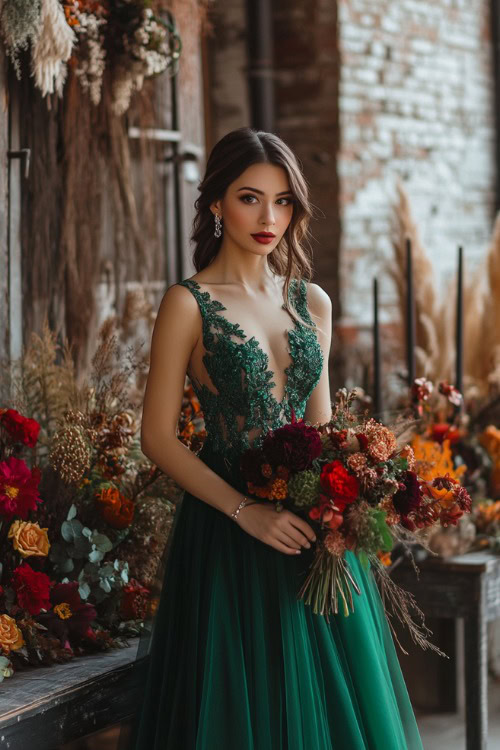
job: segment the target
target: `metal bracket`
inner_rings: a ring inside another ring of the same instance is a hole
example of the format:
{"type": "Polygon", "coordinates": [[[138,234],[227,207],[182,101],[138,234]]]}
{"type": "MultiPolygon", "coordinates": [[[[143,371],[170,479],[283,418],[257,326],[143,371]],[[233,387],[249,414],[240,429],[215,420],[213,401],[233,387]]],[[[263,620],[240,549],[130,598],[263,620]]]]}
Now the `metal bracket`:
{"type": "Polygon", "coordinates": [[[24,177],[28,179],[29,173],[30,161],[31,153],[31,149],[27,148],[24,148],[19,150],[11,150],[7,151],[8,157],[12,159],[14,158],[18,158],[22,160],[22,166],[24,166],[24,177]]]}

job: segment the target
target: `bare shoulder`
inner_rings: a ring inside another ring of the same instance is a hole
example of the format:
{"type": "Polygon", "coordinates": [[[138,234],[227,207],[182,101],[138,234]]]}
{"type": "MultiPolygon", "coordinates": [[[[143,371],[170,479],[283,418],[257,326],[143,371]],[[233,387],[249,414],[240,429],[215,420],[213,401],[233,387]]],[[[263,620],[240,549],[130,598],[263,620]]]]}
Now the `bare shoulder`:
{"type": "Polygon", "coordinates": [[[162,334],[177,338],[177,333],[182,334],[183,339],[193,345],[197,342],[201,329],[201,316],[197,301],[189,289],[179,284],[173,284],[166,290],[159,307],[155,325],[155,335],[163,338],[162,334]]]}
{"type": "Polygon", "coordinates": [[[307,302],[310,312],[315,316],[323,320],[331,318],[332,307],[332,303],[329,295],[322,287],[315,283],[309,282],[306,284],[307,294],[307,302]]]}
{"type": "Polygon", "coordinates": [[[194,296],[188,288],[177,283],[170,286],[165,293],[161,301],[158,314],[164,316],[166,313],[173,314],[177,317],[182,317],[186,314],[196,317],[196,313],[199,313],[198,304],[194,296]]]}

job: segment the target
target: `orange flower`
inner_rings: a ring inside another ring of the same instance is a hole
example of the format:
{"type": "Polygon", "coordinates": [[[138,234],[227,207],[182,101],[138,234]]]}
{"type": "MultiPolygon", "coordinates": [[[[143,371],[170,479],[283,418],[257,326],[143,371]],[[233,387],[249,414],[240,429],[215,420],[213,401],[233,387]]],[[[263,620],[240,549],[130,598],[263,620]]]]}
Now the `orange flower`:
{"type": "Polygon", "coordinates": [[[467,468],[464,464],[454,469],[452,454],[450,447],[450,441],[446,439],[440,444],[432,440],[427,440],[418,435],[412,440],[412,446],[414,451],[417,467],[417,472],[420,478],[424,480],[429,481],[437,477],[446,475],[458,481],[467,468]]]}
{"type": "Polygon", "coordinates": [[[18,650],[24,645],[24,641],[21,630],[18,627],[15,620],[5,613],[0,616],[0,646],[4,653],[8,653],[12,650],[18,650]]]}
{"type": "Polygon", "coordinates": [[[271,499],[282,500],[286,499],[288,492],[287,481],[278,478],[273,481],[272,485],[271,494],[271,499]]]}
{"type": "Polygon", "coordinates": [[[101,491],[96,497],[97,502],[101,504],[101,513],[104,519],[113,528],[121,529],[129,527],[133,520],[135,507],[133,502],[125,497],[114,487],[110,487],[101,491]]]}
{"type": "Polygon", "coordinates": [[[391,565],[392,561],[390,552],[385,552],[379,551],[378,550],[377,555],[382,564],[386,567],[391,565]]]}
{"type": "Polygon", "coordinates": [[[257,496],[257,497],[270,499],[271,488],[269,485],[261,486],[256,485],[251,482],[247,482],[249,493],[257,496]]]}
{"type": "Polygon", "coordinates": [[[47,556],[51,545],[47,535],[48,528],[40,528],[38,523],[34,523],[17,520],[12,523],[9,529],[8,538],[12,538],[14,549],[18,551],[23,558],[31,556],[47,556]]]}

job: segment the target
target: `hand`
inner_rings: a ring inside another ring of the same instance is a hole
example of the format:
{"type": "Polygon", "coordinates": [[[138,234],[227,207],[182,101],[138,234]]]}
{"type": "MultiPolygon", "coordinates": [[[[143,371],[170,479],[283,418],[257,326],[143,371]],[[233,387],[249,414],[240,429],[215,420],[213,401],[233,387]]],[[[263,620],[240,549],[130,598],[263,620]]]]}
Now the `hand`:
{"type": "Polygon", "coordinates": [[[281,552],[291,555],[296,554],[304,547],[309,548],[311,544],[316,541],[315,533],[308,523],[293,512],[284,509],[280,512],[276,512],[273,504],[254,503],[244,506],[240,511],[236,521],[246,532],[281,552]]]}

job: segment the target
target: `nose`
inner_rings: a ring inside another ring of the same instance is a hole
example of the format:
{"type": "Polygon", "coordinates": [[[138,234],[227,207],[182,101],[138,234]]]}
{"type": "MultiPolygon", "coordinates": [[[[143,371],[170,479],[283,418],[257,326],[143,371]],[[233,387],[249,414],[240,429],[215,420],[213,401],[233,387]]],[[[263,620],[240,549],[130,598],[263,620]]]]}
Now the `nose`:
{"type": "Polygon", "coordinates": [[[275,220],[274,213],[272,207],[272,203],[263,203],[263,211],[261,219],[261,223],[263,223],[266,227],[270,227],[275,224],[275,220]]]}

